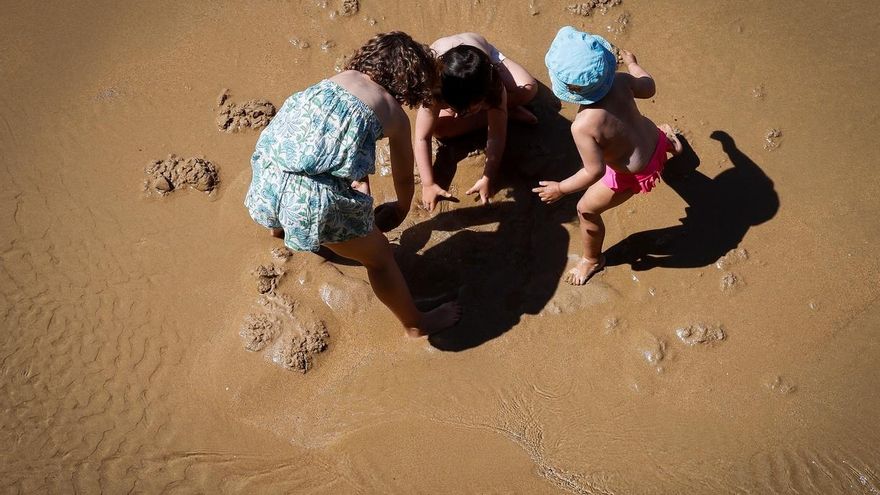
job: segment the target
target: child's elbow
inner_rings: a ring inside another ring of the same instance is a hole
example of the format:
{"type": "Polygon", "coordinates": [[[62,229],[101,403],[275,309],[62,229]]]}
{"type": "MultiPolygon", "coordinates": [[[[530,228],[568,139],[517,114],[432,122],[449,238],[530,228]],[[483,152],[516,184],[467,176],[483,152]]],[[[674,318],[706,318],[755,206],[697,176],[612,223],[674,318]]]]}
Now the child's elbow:
{"type": "Polygon", "coordinates": [[[655,81],[651,78],[647,77],[643,77],[638,79],[638,83],[633,93],[635,97],[645,99],[650,98],[655,96],[656,92],[656,85],[655,81]]]}

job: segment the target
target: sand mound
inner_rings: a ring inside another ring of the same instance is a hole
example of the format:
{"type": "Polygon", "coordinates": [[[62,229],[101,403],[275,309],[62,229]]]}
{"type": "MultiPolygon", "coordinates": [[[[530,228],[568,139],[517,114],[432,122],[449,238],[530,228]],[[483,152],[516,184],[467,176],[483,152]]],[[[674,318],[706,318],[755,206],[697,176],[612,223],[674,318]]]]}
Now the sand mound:
{"type": "Polygon", "coordinates": [[[359,0],[344,0],[342,5],[342,9],[339,15],[346,16],[352,16],[358,13],[359,9],[359,0]]]}
{"type": "Polygon", "coordinates": [[[701,323],[697,324],[680,328],[676,330],[676,334],[682,342],[690,346],[701,345],[710,345],[725,339],[725,333],[721,325],[712,326],[701,323]]]}
{"type": "Polygon", "coordinates": [[[240,331],[240,335],[244,341],[246,349],[250,351],[260,351],[269,343],[274,339],[278,332],[278,326],[265,314],[248,314],[245,318],[245,320],[240,331]]]}
{"type": "Polygon", "coordinates": [[[266,358],[282,368],[299,371],[305,373],[313,367],[314,355],[324,351],[328,347],[329,333],[324,322],[309,308],[301,305],[287,294],[266,293],[256,301],[261,308],[261,312],[246,315],[239,334],[246,349],[253,352],[263,351],[266,358]]]}
{"type": "Polygon", "coordinates": [[[146,178],[145,185],[148,190],[164,195],[183,187],[189,187],[204,192],[212,192],[219,184],[219,177],[217,169],[211,162],[199,157],[183,159],[171,153],[165,160],[153,160],[145,169],[146,178]]]}
{"type": "Polygon", "coordinates": [[[227,132],[236,132],[245,128],[258,129],[266,126],[274,116],[276,112],[275,106],[267,100],[261,99],[253,99],[237,104],[228,100],[228,90],[224,90],[218,97],[218,110],[216,121],[219,130],[227,132]]]}
{"type": "Polygon", "coordinates": [[[253,274],[257,279],[257,291],[261,294],[274,293],[280,278],[285,273],[282,269],[277,267],[273,264],[261,265],[254,270],[253,274]]]}

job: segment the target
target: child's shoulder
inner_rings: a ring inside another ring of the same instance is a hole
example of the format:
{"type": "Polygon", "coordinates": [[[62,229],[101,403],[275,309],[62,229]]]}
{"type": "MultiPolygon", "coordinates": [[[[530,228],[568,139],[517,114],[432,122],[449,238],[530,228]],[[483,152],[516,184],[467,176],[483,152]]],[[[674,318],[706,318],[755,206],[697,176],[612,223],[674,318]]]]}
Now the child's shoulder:
{"type": "Polygon", "coordinates": [[[572,122],[571,127],[571,131],[576,140],[578,136],[587,137],[596,137],[603,132],[601,131],[606,125],[611,114],[603,105],[594,105],[581,107],[572,122]]]}
{"type": "Polygon", "coordinates": [[[482,50],[488,54],[493,47],[483,36],[478,33],[472,32],[464,32],[440,38],[431,44],[431,48],[439,55],[444,53],[450,49],[460,45],[467,45],[476,47],[482,50]]]}

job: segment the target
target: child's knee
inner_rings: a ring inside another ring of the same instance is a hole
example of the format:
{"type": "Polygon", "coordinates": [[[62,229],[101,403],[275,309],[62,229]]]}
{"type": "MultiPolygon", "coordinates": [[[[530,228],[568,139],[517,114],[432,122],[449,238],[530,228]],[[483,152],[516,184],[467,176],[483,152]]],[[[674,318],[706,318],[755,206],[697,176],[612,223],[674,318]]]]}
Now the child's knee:
{"type": "Polygon", "coordinates": [[[526,103],[530,101],[537,95],[538,89],[538,84],[536,80],[532,79],[532,80],[520,86],[521,91],[526,103]]]}
{"type": "Polygon", "coordinates": [[[600,213],[588,208],[582,208],[578,207],[577,211],[579,219],[595,223],[601,222],[601,213],[600,213]]]}
{"type": "Polygon", "coordinates": [[[583,197],[577,204],[576,208],[579,218],[586,220],[595,222],[599,221],[602,210],[596,207],[597,206],[583,197]]]}

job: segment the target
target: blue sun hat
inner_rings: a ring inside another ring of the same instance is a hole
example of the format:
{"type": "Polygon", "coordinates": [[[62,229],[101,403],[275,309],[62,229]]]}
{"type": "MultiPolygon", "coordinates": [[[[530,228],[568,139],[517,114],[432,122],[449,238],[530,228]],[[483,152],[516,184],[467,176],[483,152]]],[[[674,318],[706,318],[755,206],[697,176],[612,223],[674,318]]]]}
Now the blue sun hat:
{"type": "Polygon", "coordinates": [[[548,69],[553,92],[560,100],[587,105],[594,103],[602,99],[609,91],[613,82],[617,64],[617,59],[613,52],[610,43],[600,36],[579,31],[569,25],[560,29],[552,43],[545,57],[545,64],[548,69]]]}

